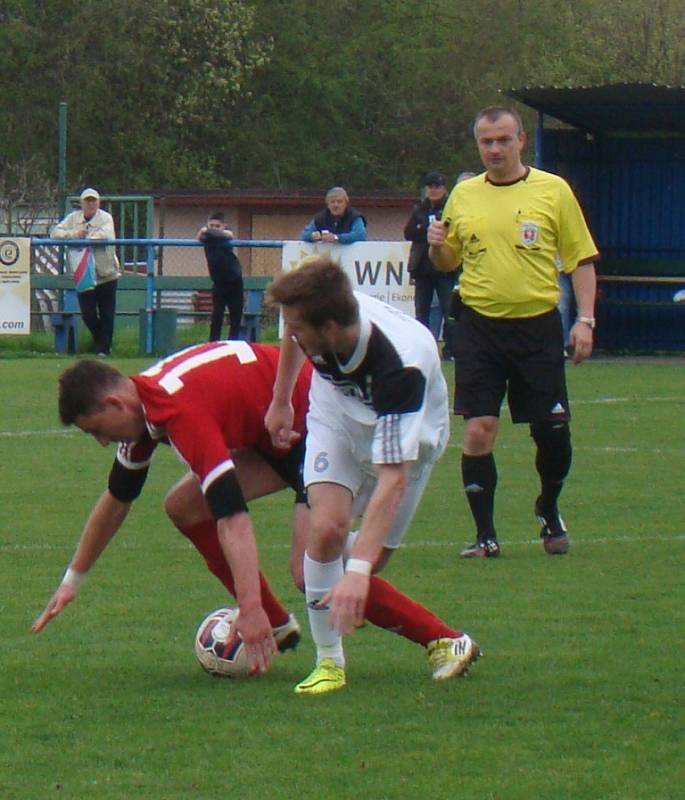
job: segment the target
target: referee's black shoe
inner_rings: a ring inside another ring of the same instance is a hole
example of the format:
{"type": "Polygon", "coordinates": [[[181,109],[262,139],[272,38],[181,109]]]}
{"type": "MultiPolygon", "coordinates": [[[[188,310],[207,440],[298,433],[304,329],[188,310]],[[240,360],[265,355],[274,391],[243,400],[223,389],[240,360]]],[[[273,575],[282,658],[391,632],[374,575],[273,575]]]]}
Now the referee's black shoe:
{"type": "Polygon", "coordinates": [[[541,526],[540,536],[542,539],[545,552],[551,555],[562,555],[568,552],[570,545],[570,541],[567,529],[561,516],[556,508],[550,513],[542,510],[540,504],[540,498],[538,497],[535,503],[535,514],[541,526]]]}
{"type": "Polygon", "coordinates": [[[460,552],[460,558],[488,558],[497,557],[500,553],[500,548],[498,542],[494,539],[490,538],[482,541],[477,541],[460,552]]]}

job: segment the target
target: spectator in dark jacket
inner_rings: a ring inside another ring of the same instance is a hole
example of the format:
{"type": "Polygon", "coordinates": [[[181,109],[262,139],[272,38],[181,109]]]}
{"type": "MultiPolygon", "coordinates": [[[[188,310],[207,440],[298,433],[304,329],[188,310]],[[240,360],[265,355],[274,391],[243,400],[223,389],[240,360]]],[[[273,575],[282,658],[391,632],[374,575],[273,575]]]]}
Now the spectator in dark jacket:
{"type": "Polygon", "coordinates": [[[326,208],[317,213],[304,229],[301,235],[301,240],[309,242],[319,242],[347,244],[366,240],[366,220],[358,211],[350,206],[348,194],[343,187],[333,187],[325,195],[326,208]]]}
{"type": "Polygon", "coordinates": [[[449,317],[452,293],[456,280],[457,270],[446,273],[436,270],[429,257],[429,248],[426,237],[429,224],[435,220],[440,220],[447,197],[447,183],[444,175],[438,172],[429,172],[424,179],[425,197],[413,210],[404,229],[404,238],[412,242],[408,266],[414,285],[415,295],[415,318],[427,327],[430,327],[430,313],[434,292],[437,296],[441,312],[444,343],[443,358],[451,361],[450,340],[450,324],[449,317]]]}
{"type": "Polygon", "coordinates": [[[196,238],[205,245],[204,249],[209,273],[212,281],[212,300],[213,306],[210,327],[210,341],[220,340],[225,309],[228,308],[229,320],[229,339],[238,339],[242,317],[244,297],[241,265],[231,247],[226,246],[227,241],[233,238],[233,232],[225,228],[223,213],[215,212],[209,218],[206,226],[201,227],[196,238]]]}

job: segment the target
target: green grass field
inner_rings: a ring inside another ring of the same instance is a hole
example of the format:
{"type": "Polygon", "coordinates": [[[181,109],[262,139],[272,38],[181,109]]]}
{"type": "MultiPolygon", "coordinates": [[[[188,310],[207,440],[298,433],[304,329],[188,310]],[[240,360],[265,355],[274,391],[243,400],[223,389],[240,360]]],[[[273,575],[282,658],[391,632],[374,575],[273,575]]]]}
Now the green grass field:
{"type": "MultiPolygon", "coordinates": [[[[415,645],[368,625],[347,640],[349,688],[323,698],[296,698],[291,688],[312,666],[313,648],[307,632],[298,651],[279,657],[267,677],[238,681],[215,680],[201,671],[191,650],[196,625],[211,609],[227,604],[222,588],[162,514],[163,493],[184,471],[170,451],[159,452],[142,497],[70,607],[38,637],[28,629],[61,579],[92,503],[103,488],[113,454],[75,430],[62,430],[55,411],[56,379],[68,358],[0,359],[0,534],[2,637],[0,644],[0,799],[7,800],[117,798],[314,798],[522,800],[662,800],[683,797],[683,516],[683,361],[596,361],[568,370],[574,413],[574,466],[561,504],[574,542],[569,556],[551,559],[542,552],[532,511],[537,485],[528,430],[504,420],[497,450],[499,477],[497,512],[503,557],[492,561],[459,561],[458,550],[474,538],[458,476],[461,426],[455,419],[449,451],[439,464],[406,542],[386,571],[386,577],[477,638],[486,653],[467,679],[434,684],[423,652],[415,645]]],[[[253,504],[263,564],[279,594],[306,624],[303,602],[289,580],[287,561],[291,497],[285,493],[253,504]]],[[[118,359],[114,363],[131,373],[148,362],[118,359]]]]}

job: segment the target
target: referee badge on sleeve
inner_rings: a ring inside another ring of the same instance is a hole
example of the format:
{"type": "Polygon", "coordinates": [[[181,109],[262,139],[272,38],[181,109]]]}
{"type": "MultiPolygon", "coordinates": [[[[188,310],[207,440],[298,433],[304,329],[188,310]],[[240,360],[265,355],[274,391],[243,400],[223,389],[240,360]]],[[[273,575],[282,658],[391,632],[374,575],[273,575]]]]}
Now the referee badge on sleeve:
{"type": "Polygon", "coordinates": [[[540,229],[538,224],[531,222],[522,222],[520,225],[520,237],[521,243],[525,246],[531,246],[537,244],[539,236],[540,229]]]}

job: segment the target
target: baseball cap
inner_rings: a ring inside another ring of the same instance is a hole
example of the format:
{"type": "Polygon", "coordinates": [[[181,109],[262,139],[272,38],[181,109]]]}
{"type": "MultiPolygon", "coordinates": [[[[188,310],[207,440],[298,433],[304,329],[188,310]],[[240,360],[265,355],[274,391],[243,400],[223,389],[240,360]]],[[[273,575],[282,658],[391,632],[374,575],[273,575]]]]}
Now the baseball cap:
{"type": "Polygon", "coordinates": [[[82,201],[88,198],[91,198],[99,200],[100,198],[98,191],[92,188],[85,188],[82,192],[80,196],[80,200],[82,201]]]}
{"type": "Polygon", "coordinates": [[[445,176],[441,172],[433,171],[426,174],[424,181],[424,185],[445,186],[446,184],[446,180],[445,176]]]}

